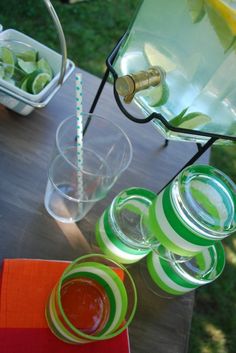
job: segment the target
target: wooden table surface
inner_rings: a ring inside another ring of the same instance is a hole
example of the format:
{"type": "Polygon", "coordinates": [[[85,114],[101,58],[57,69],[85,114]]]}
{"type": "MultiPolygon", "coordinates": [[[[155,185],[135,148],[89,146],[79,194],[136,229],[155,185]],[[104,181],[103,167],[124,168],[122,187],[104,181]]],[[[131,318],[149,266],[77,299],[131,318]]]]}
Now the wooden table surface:
{"type": "MultiPolygon", "coordinates": [[[[196,145],[188,143],[171,142],[168,147],[163,147],[164,140],[151,124],[135,124],[124,117],[117,107],[113,97],[111,84],[107,84],[96,108],[96,113],[114,121],[126,131],[133,145],[134,152],[131,164],[114,186],[105,199],[97,203],[85,218],[76,224],[65,224],[55,221],[45,210],[43,201],[47,177],[47,169],[58,123],[75,112],[75,99],[74,76],[73,74],[52,100],[47,107],[35,111],[26,118],[0,106],[0,245],[0,259],[7,258],[31,258],[72,260],[84,253],[90,252],[90,242],[93,237],[96,220],[118,192],[125,188],[135,186],[150,188],[157,193],[165,184],[196,151],[196,145]]],[[[188,351],[188,342],[194,299],[193,293],[172,300],[162,299],[153,294],[146,288],[139,271],[139,265],[131,265],[130,270],[134,277],[138,291],[138,305],[137,312],[129,330],[131,349],[131,353],[180,353],[188,351]]],[[[99,79],[83,71],[83,91],[84,111],[88,111],[94,96],[100,83],[99,79]]]]}

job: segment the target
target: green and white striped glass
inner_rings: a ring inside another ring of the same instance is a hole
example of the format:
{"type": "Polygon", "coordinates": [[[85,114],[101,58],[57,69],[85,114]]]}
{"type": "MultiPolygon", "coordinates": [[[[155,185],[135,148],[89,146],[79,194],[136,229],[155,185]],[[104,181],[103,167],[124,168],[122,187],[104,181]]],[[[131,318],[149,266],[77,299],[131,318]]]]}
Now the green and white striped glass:
{"type": "Polygon", "coordinates": [[[155,293],[164,297],[180,295],[190,292],[203,285],[209,284],[220,276],[224,268],[225,262],[225,252],[220,240],[213,245],[205,249],[187,261],[183,262],[175,261],[175,256],[173,253],[169,252],[170,259],[163,258],[154,252],[149,254],[146,259],[146,265],[142,263],[142,273],[148,287],[155,293]]]}
{"type": "Polygon", "coordinates": [[[143,233],[143,217],[147,217],[149,208],[156,196],[156,194],[147,189],[133,187],[122,191],[115,197],[112,203],[105,211],[98,221],[96,227],[96,237],[97,243],[102,252],[119,263],[128,264],[137,262],[147,255],[151,250],[151,242],[157,243],[156,238],[149,239],[148,235],[143,233]]]}
{"type": "Polygon", "coordinates": [[[65,342],[73,344],[82,344],[90,342],[109,339],[118,335],[128,327],[132,320],[136,311],[137,299],[136,287],[132,278],[126,268],[103,255],[97,254],[90,254],[77,259],[68,266],[51,293],[46,308],[46,318],[50,329],[55,336],[65,342]]]}
{"type": "Polygon", "coordinates": [[[146,223],[148,223],[149,231],[154,234],[160,243],[169,250],[181,256],[185,256],[190,257],[195,255],[216,242],[228,236],[236,231],[236,187],[232,180],[219,170],[209,165],[193,165],[186,168],[159,194],[151,205],[146,223]]]}

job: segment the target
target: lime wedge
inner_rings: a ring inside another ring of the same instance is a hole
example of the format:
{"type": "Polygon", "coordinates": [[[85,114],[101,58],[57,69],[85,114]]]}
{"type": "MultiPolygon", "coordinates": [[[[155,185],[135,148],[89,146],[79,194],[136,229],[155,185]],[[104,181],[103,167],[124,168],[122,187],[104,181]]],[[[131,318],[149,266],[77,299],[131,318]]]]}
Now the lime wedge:
{"type": "Polygon", "coordinates": [[[161,67],[167,72],[173,71],[176,67],[176,64],[170,59],[165,55],[160,52],[155,46],[150,43],[145,43],[144,46],[144,52],[150,65],[153,66],[157,65],[161,67]]]}
{"type": "Polygon", "coordinates": [[[51,78],[49,74],[41,72],[41,70],[37,70],[28,76],[27,83],[27,90],[29,93],[36,94],[40,93],[45,86],[50,82],[51,78]]]}
{"type": "Polygon", "coordinates": [[[1,47],[0,54],[1,59],[4,64],[6,64],[5,71],[5,75],[9,77],[9,78],[13,76],[15,65],[15,58],[13,53],[9,48],[5,47],[1,47]]]}
{"type": "Polygon", "coordinates": [[[149,93],[147,97],[147,101],[149,105],[153,107],[158,106],[164,105],[167,101],[169,97],[169,89],[167,84],[166,81],[164,81],[157,86],[152,88],[149,93]]]}
{"type": "Polygon", "coordinates": [[[232,7],[222,1],[216,0],[205,0],[205,3],[208,16],[216,34],[219,39],[221,44],[225,50],[229,50],[236,42],[236,10],[232,7]]]}
{"type": "Polygon", "coordinates": [[[211,118],[207,115],[203,114],[199,112],[192,112],[183,117],[182,116],[181,122],[177,125],[178,124],[174,124],[174,120],[170,121],[170,123],[171,123],[177,127],[183,128],[186,129],[195,129],[210,122],[211,120],[211,118]]]}
{"type": "Polygon", "coordinates": [[[204,0],[187,0],[187,3],[192,20],[193,23],[196,23],[200,21],[204,17],[205,13],[204,0]]]}
{"type": "Polygon", "coordinates": [[[0,78],[3,78],[4,76],[4,68],[2,64],[0,62],[0,78]]]}
{"type": "Polygon", "coordinates": [[[28,77],[26,77],[21,84],[20,88],[25,91],[28,92],[27,85],[28,81],[28,77]]]}
{"type": "Polygon", "coordinates": [[[25,61],[22,59],[18,58],[17,62],[20,69],[21,69],[26,73],[28,74],[31,73],[36,70],[37,66],[37,64],[35,62],[25,61]]]}
{"type": "Polygon", "coordinates": [[[37,68],[41,70],[41,71],[50,75],[50,76],[52,80],[53,74],[53,72],[51,67],[47,61],[43,58],[41,58],[37,63],[37,68]]]}
{"type": "Polygon", "coordinates": [[[38,57],[38,52],[34,50],[28,50],[21,53],[18,53],[16,54],[17,58],[21,59],[25,61],[34,62],[36,62],[38,57]]]}

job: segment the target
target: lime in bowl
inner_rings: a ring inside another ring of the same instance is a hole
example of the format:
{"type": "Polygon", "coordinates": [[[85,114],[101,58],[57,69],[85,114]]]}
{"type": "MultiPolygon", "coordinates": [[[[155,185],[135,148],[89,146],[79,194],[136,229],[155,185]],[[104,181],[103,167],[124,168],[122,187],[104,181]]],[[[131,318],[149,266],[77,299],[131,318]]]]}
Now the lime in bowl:
{"type": "Polygon", "coordinates": [[[0,79],[4,80],[4,83],[10,84],[9,88],[15,86],[30,94],[37,95],[50,83],[54,76],[53,70],[48,62],[44,57],[40,56],[38,51],[30,45],[20,41],[12,40],[0,40],[0,61],[1,65],[0,74],[0,79]]]}
{"type": "Polygon", "coordinates": [[[50,329],[56,337],[65,342],[73,344],[82,344],[95,341],[110,339],[122,333],[130,324],[135,314],[137,303],[137,294],[135,285],[133,280],[126,268],[105,256],[98,254],[89,254],[81,257],[72,262],[66,269],[52,291],[49,298],[46,308],[46,318],[50,329]]]}

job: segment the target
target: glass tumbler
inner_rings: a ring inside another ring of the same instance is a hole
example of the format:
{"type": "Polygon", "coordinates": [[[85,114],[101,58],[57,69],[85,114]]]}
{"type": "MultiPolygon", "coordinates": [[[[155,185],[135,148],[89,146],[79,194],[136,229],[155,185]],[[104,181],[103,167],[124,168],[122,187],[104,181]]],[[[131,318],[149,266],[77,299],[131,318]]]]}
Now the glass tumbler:
{"type": "Polygon", "coordinates": [[[99,247],[102,252],[117,262],[125,264],[129,264],[137,262],[147,255],[151,250],[151,243],[158,243],[156,238],[149,239],[143,231],[142,220],[147,215],[152,202],[157,195],[150,190],[142,188],[134,187],[121,191],[113,200],[111,204],[104,212],[98,221],[96,227],[96,240],[99,247]]]}
{"type": "Polygon", "coordinates": [[[113,338],[122,332],[128,327],[132,320],[136,311],[137,299],[136,287],[132,278],[127,269],[103,255],[91,254],[79,258],[75,260],[66,268],[59,281],[55,286],[50,295],[46,308],[46,318],[50,329],[54,335],[65,342],[73,344],[80,344],[113,338]]]}
{"type": "Polygon", "coordinates": [[[209,165],[193,165],[184,169],[156,198],[150,207],[146,225],[149,232],[153,234],[164,247],[176,254],[189,257],[193,256],[226,237],[235,232],[236,228],[236,187],[232,180],[219,170],[209,165]]]}
{"type": "Polygon", "coordinates": [[[146,263],[141,265],[142,276],[150,290],[159,296],[167,298],[172,298],[177,295],[182,295],[194,290],[203,285],[209,284],[218,278],[221,274],[225,265],[225,251],[220,240],[213,245],[203,250],[203,251],[183,262],[176,261],[175,254],[169,251],[169,256],[164,258],[153,251],[146,257],[146,263]]]}

